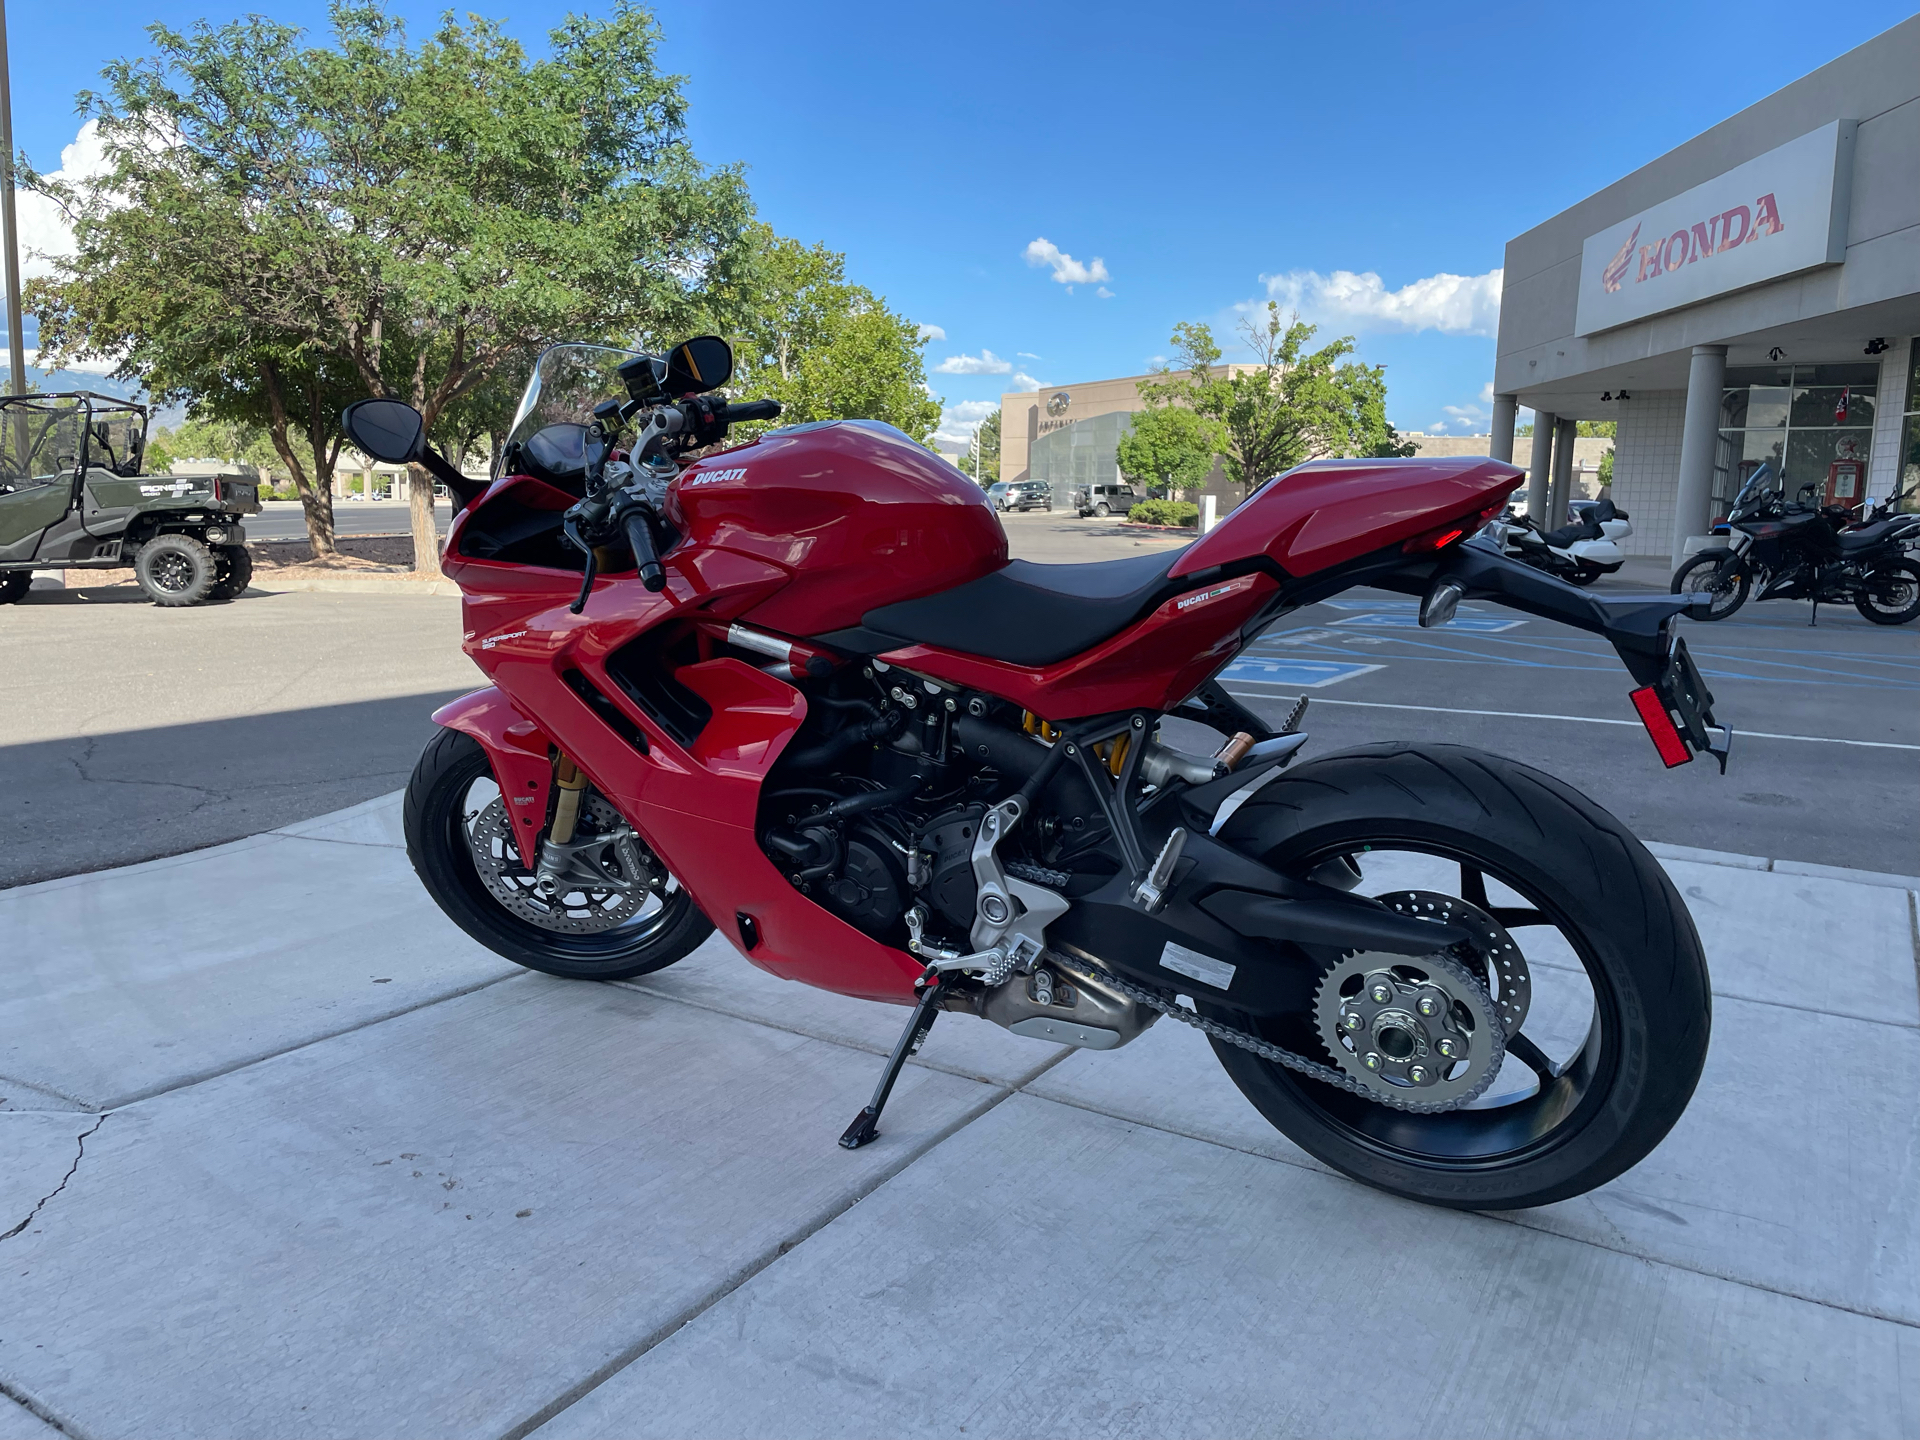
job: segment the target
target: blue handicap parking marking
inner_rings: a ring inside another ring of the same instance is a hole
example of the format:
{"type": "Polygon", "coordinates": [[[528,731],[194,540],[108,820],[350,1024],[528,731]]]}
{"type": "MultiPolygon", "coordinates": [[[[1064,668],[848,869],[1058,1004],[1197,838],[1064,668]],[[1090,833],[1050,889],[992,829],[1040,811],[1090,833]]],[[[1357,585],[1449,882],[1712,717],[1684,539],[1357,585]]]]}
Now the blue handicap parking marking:
{"type": "MultiPolygon", "coordinates": [[[[1459,613],[1445,625],[1435,629],[1460,632],[1495,633],[1512,629],[1527,623],[1521,619],[1474,615],[1459,613]]],[[[1368,613],[1332,622],[1334,625],[1371,628],[1397,628],[1420,629],[1417,612],[1409,611],[1368,613]]]]}
{"type": "Polygon", "coordinates": [[[1250,655],[1237,659],[1222,671],[1219,678],[1230,687],[1274,687],[1285,690],[1320,688],[1367,672],[1383,669],[1380,665],[1311,660],[1293,657],[1250,655]]]}

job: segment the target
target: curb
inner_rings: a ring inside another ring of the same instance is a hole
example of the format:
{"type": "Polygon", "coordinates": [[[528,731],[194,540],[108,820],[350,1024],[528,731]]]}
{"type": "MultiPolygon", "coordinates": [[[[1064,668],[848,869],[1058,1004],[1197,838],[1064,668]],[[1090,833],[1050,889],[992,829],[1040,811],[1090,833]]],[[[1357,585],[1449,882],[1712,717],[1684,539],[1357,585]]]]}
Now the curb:
{"type": "Polygon", "coordinates": [[[286,577],[270,572],[254,579],[248,588],[266,593],[307,592],[457,596],[461,593],[454,582],[443,577],[413,578],[412,572],[397,572],[390,575],[345,573],[330,575],[305,575],[286,577]]]}
{"type": "Polygon", "coordinates": [[[1920,877],[1862,870],[1801,861],[1753,856],[1649,841],[1644,844],[1657,859],[1696,862],[1787,875],[1821,878],[1857,884],[1920,891],[1920,877]]]}

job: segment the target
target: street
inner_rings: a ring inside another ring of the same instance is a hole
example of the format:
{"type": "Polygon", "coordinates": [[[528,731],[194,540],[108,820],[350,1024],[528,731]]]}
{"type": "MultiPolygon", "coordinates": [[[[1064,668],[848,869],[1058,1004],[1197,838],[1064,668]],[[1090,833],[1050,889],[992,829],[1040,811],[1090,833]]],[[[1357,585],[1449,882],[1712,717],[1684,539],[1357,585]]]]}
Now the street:
{"type": "MultiPolygon", "coordinates": [[[[405,501],[336,499],[334,507],[335,532],[337,536],[410,535],[410,505],[405,501]]],[[[303,540],[307,534],[302,507],[297,501],[265,501],[261,513],[247,518],[244,525],[248,538],[255,541],[303,540]]],[[[450,523],[452,509],[447,501],[439,500],[435,507],[436,530],[443,536],[450,523]]]]}

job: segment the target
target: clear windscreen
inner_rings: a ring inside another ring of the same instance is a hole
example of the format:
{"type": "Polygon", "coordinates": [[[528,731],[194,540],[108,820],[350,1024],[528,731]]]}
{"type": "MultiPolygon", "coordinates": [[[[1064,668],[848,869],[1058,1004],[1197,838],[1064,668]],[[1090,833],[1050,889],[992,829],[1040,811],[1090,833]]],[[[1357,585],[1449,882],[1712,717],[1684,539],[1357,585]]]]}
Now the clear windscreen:
{"type": "Polygon", "coordinates": [[[508,445],[523,445],[541,431],[557,425],[581,426],[591,422],[595,406],[608,398],[626,402],[630,395],[618,367],[635,358],[640,352],[598,345],[562,344],[549,347],[540,355],[518,408],[508,439],[508,445]]]}
{"type": "Polygon", "coordinates": [[[71,477],[78,463],[85,440],[86,409],[78,400],[61,397],[12,401],[0,413],[0,482],[17,488],[71,477]]]}

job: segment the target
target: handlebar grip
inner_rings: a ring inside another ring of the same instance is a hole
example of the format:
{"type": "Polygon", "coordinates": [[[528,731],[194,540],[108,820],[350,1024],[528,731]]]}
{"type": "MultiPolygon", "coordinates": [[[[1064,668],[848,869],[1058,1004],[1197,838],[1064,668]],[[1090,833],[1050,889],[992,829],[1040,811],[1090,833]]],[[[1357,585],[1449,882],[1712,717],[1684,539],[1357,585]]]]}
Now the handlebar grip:
{"type": "Polygon", "coordinates": [[[775,419],[780,415],[782,408],[779,402],[770,399],[735,403],[731,402],[722,407],[719,418],[728,423],[775,419]]]}
{"type": "Polygon", "coordinates": [[[628,512],[624,518],[624,530],[635,558],[639,576],[645,589],[656,593],[664,589],[666,582],[663,569],[658,558],[650,525],[643,511],[636,509],[628,512]]]}

